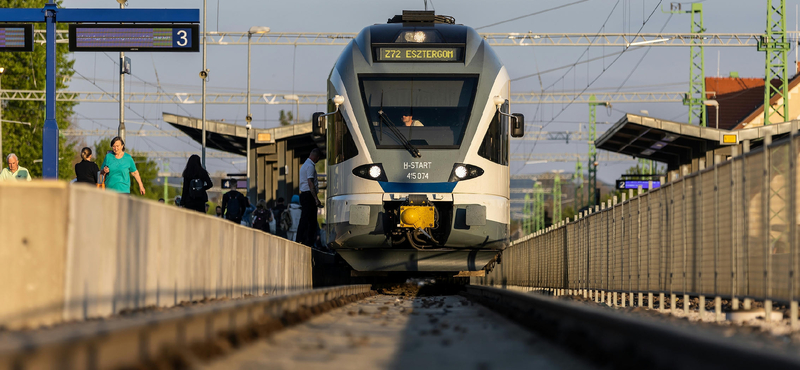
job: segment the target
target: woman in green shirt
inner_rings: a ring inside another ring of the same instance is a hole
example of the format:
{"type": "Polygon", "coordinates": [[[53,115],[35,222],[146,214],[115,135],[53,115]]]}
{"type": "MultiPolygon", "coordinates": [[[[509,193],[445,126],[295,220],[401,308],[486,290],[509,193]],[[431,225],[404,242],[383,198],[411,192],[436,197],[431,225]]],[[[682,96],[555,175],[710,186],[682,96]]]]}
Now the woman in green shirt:
{"type": "Polygon", "coordinates": [[[121,193],[130,193],[130,175],[133,175],[138,184],[140,194],[144,196],[145,192],[140,176],[133,159],[130,155],[124,152],[124,143],[120,137],[116,137],[111,140],[111,151],[105,157],[102,166],[102,171],[105,177],[106,188],[121,193]]]}

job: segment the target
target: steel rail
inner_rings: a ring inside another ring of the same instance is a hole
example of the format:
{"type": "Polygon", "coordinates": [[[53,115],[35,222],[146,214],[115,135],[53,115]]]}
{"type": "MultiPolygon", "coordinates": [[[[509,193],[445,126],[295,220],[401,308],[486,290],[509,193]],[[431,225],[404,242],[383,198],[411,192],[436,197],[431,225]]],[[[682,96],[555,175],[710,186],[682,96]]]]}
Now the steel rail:
{"type": "Polygon", "coordinates": [[[800,358],[778,352],[765,345],[760,348],[712,333],[692,330],[659,321],[645,319],[531,293],[524,293],[490,287],[469,285],[466,289],[466,296],[506,315],[516,322],[559,342],[594,360],[614,368],[640,368],[645,366],[652,369],[697,368],[708,369],[763,368],[787,369],[800,367],[800,358]]]}
{"type": "MultiPolygon", "coordinates": [[[[569,33],[507,32],[509,33],[479,33],[491,46],[583,46],[606,47],[628,47],[634,43],[645,43],[636,45],[650,47],[681,47],[698,46],[721,47],[756,47],[764,34],[759,33],[682,33],[569,33]]],[[[315,45],[344,46],[358,35],[354,32],[271,32],[264,34],[254,34],[251,39],[252,45],[315,45]]],[[[247,45],[248,32],[205,32],[204,35],[207,45],[247,45]]],[[[68,43],[68,30],[57,30],[56,43],[68,43]]],[[[45,43],[45,30],[34,30],[34,42],[41,44],[45,43]]],[[[786,32],[793,39],[797,39],[798,32],[786,32]]]]}
{"type": "Polygon", "coordinates": [[[297,313],[306,318],[312,313],[307,310],[316,307],[312,312],[317,313],[341,304],[345,301],[365,297],[370,294],[370,285],[364,284],[307,290],[278,296],[270,296],[190,306],[155,313],[139,314],[99,321],[88,321],[78,324],[69,324],[33,331],[0,333],[0,369],[52,368],[87,368],[100,369],[133,368],[157,362],[164,352],[185,353],[193,346],[203,345],[225,337],[234,337],[242,333],[262,332],[281,327],[281,320],[288,315],[297,313]]]}

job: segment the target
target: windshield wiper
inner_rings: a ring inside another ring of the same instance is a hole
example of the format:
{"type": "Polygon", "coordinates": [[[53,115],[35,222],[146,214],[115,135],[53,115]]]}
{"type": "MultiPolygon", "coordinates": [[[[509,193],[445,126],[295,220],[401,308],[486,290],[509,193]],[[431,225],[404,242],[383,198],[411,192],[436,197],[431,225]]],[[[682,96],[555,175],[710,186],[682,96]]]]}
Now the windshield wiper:
{"type": "Polygon", "coordinates": [[[421,157],[419,150],[411,144],[403,134],[398,130],[396,126],[385,114],[383,110],[379,110],[378,113],[380,118],[398,139],[405,148],[411,153],[413,157],[421,157]]]}
{"type": "Polygon", "coordinates": [[[386,122],[387,126],[398,139],[405,148],[411,153],[413,157],[421,157],[419,150],[412,145],[403,134],[399,131],[394,123],[387,117],[383,111],[383,91],[381,91],[381,104],[380,108],[378,112],[380,118],[382,122],[386,122]]]}

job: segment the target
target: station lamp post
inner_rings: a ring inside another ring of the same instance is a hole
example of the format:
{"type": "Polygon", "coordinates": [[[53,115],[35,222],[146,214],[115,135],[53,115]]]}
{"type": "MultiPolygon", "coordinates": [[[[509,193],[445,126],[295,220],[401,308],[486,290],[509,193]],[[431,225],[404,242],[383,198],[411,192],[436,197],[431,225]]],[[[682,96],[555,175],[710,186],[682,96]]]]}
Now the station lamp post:
{"type": "Polygon", "coordinates": [[[719,105],[717,100],[704,100],[703,103],[706,106],[714,106],[716,109],[716,117],[715,128],[719,129],[718,125],[719,121],[719,105]]]}
{"type": "Polygon", "coordinates": [[[299,123],[299,96],[295,94],[290,94],[292,95],[285,95],[283,99],[288,100],[296,101],[296,106],[297,108],[295,116],[295,123],[299,123]]]}
{"type": "Polygon", "coordinates": [[[247,102],[246,127],[247,131],[246,148],[246,177],[247,187],[246,194],[249,200],[252,202],[250,189],[251,167],[250,145],[251,131],[252,128],[251,103],[251,39],[253,34],[261,34],[270,33],[270,27],[253,26],[248,31],[248,44],[247,67],[247,102]]]}
{"type": "Polygon", "coordinates": [[[2,113],[3,105],[1,81],[2,81],[2,76],[4,72],[5,68],[4,67],[0,67],[0,160],[5,160],[3,159],[2,140],[2,113]]]}

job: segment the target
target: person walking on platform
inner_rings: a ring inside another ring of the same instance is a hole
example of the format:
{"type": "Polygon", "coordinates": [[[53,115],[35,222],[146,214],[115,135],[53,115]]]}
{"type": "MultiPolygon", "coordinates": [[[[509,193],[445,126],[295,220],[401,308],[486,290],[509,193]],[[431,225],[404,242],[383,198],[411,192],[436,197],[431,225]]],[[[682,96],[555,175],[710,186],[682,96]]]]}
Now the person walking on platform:
{"type": "Polygon", "coordinates": [[[111,151],[105,157],[102,166],[102,173],[106,175],[105,180],[106,188],[121,193],[129,194],[131,186],[130,179],[131,174],[135,178],[138,184],[140,194],[145,196],[145,189],[133,159],[129,154],[124,152],[125,146],[123,140],[119,137],[114,137],[111,141],[111,151]]]}
{"type": "Polygon", "coordinates": [[[222,202],[222,209],[224,213],[224,218],[240,225],[245,208],[245,196],[237,190],[237,181],[231,181],[231,190],[225,194],[224,194],[222,202]]]}
{"type": "Polygon", "coordinates": [[[300,199],[299,195],[292,195],[291,202],[287,210],[283,212],[289,216],[289,224],[287,230],[287,239],[292,241],[296,241],[296,236],[301,217],[302,212],[300,204],[300,199]]]}
{"type": "Polygon", "coordinates": [[[31,176],[30,178],[29,172],[26,168],[19,166],[19,162],[18,157],[13,153],[7,154],[6,161],[9,167],[3,168],[0,172],[0,181],[19,181],[24,180],[31,181],[31,176]]]}
{"type": "Polygon", "coordinates": [[[318,195],[317,174],[315,166],[321,156],[319,149],[315,148],[310,153],[308,158],[301,167],[299,173],[300,202],[302,213],[297,231],[296,242],[309,246],[313,246],[316,241],[318,227],[317,220],[317,210],[321,205],[318,195]]]}
{"type": "Polygon", "coordinates": [[[270,232],[269,225],[273,220],[273,216],[271,212],[268,208],[265,201],[262,199],[258,201],[255,211],[252,212],[252,227],[259,230],[269,233],[270,232]]]}
{"type": "MultiPolygon", "coordinates": [[[[283,214],[287,209],[284,198],[283,197],[279,197],[276,202],[276,206],[272,210],[272,214],[276,221],[276,235],[285,238],[287,237],[288,225],[283,225],[282,218],[283,214]]],[[[291,219],[289,217],[289,223],[291,223],[291,219]]]]}
{"type": "Polygon", "coordinates": [[[242,219],[241,224],[248,227],[252,227],[252,221],[253,213],[256,209],[256,207],[252,205],[247,197],[244,197],[243,203],[244,207],[244,211],[242,219]]]}
{"type": "Polygon", "coordinates": [[[75,164],[74,168],[76,176],[76,182],[81,183],[86,183],[94,185],[98,184],[98,176],[99,168],[96,163],[92,161],[92,150],[88,147],[84,147],[81,151],[80,155],[82,159],[79,163],[75,164]]]}
{"type": "Polygon", "coordinates": [[[185,208],[194,210],[202,213],[206,213],[206,203],[208,200],[207,190],[211,188],[213,184],[207,171],[202,166],[200,157],[197,155],[192,155],[188,160],[185,168],[182,174],[183,180],[183,185],[181,199],[181,205],[185,208]]]}

